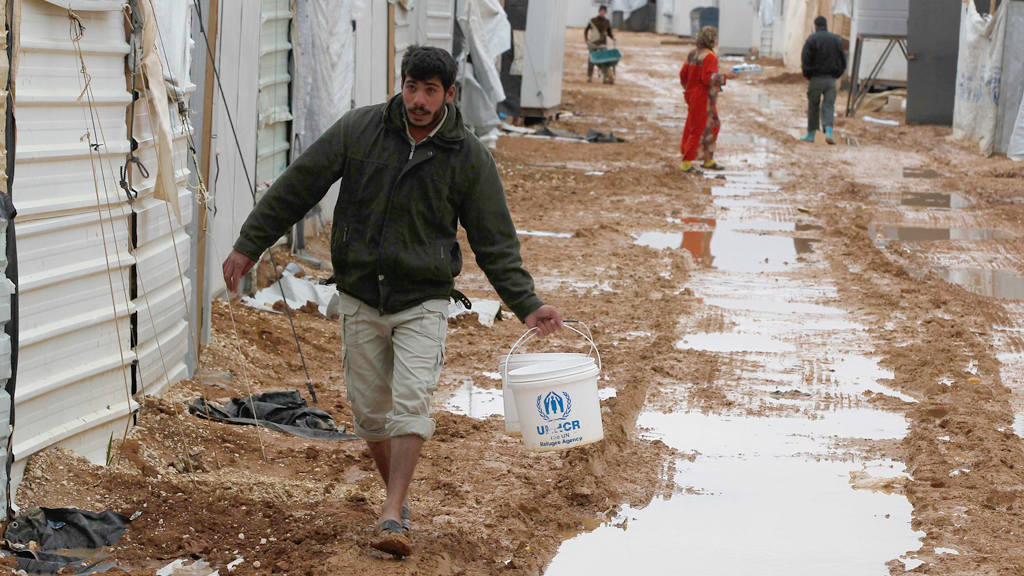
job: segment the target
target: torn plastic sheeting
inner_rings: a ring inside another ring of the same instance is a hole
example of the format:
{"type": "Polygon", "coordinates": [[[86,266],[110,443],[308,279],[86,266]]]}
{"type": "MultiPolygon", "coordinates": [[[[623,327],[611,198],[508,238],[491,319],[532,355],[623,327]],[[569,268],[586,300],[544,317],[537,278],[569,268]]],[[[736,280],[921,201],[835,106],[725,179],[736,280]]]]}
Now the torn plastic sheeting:
{"type": "Polygon", "coordinates": [[[467,309],[455,302],[449,304],[449,318],[455,318],[459,316],[472,313],[477,313],[479,322],[482,326],[492,327],[495,321],[500,318],[501,310],[501,302],[490,300],[481,300],[471,299],[472,309],[467,309]]]}
{"type": "Polygon", "coordinates": [[[147,87],[146,98],[152,124],[152,129],[156,137],[157,163],[156,170],[157,174],[154,192],[156,198],[168,202],[180,223],[182,219],[172,152],[173,140],[170,119],[167,90],[164,80],[163,66],[156,43],[159,33],[153,6],[149,0],[143,0],[135,3],[140,13],[143,22],[142,39],[142,55],[141,66],[147,87]]]}
{"type": "Polygon", "coordinates": [[[482,89],[490,101],[496,103],[504,101],[506,97],[501,81],[500,72],[495,64],[497,58],[512,47],[511,26],[502,6],[498,0],[465,0],[458,3],[458,11],[457,20],[466,40],[466,44],[476,66],[474,73],[482,89]]]}
{"type": "Polygon", "coordinates": [[[293,116],[287,107],[278,106],[259,113],[258,126],[262,128],[275,123],[286,122],[293,120],[293,116]]]}
{"type": "Polygon", "coordinates": [[[28,508],[8,525],[4,536],[9,542],[26,545],[33,541],[39,545],[42,551],[48,551],[72,549],[97,549],[114,544],[120,540],[127,528],[130,521],[128,517],[109,510],[99,513],[70,508],[28,508]]]}
{"type": "Polygon", "coordinates": [[[198,417],[236,425],[257,425],[272,430],[310,439],[330,441],[350,441],[359,440],[357,436],[336,429],[334,422],[329,413],[308,406],[305,400],[298,391],[266,393],[244,398],[234,398],[221,409],[209,404],[202,398],[197,398],[188,407],[190,412],[198,417]]]}
{"type": "Polygon", "coordinates": [[[606,134],[593,129],[589,129],[586,138],[587,142],[598,143],[623,143],[627,140],[616,136],[612,133],[608,133],[606,134]]]}
{"type": "Polygon", "coordinates": [[[242,299],[242,303],[251,307],[276,312],[273,307],[275,303],[280,302],[287,296],[286,304],[292,309],[298,309],[307,305],[311,301],[317,304],[319,312],[330,320],[339,314],[340,294],[335,286],[315,284],[305,279],[286,273],[282,278],[270,286],[259,291],[252,298],[246,297],[242,299]],[[285,288],[282,295],[282,283],[285,288]]]}
{"type": "Polygon", "coordinates": [[[970,144],[977,144],[980,155],[989,156],[994,152],[998,110],[998,104],[1007,14],[1009,2],[1003,2],[994,15],[983,15],[978,12],[973,2],[965,2],[962,10],[953,123],[953,139],[970,144]]]}
{"type": "Polygon", "coordinates": [[[12,553],[17,560],[17,570],[32,574],[59,574],[64,569],[69,567],[75,570],[75,574],[79,576],[106,572],[114,568],[124,569],[115,562],[108,561],[104,558],[90,558],[31,550],[17,550],[12,553]]]}

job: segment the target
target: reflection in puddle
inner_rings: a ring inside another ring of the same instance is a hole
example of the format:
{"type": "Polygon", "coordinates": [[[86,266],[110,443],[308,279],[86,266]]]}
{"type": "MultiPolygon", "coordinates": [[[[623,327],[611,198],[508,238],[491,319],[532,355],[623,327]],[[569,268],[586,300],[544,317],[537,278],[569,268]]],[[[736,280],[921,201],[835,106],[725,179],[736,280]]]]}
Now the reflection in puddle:
{"type": "Polygon", "coordinates": [[[869,234],[872,239],[882,242],[897,240],[904,242],[921,242],[951,240],[980,240],[1008,238],[1013,236],[999,231],[976,229],[940,228],[909,227],[889,226],[872,223],[869,228],[869,234]]]}
{"type": "Polygon", "coordinates": [[[775,182],[785,182],[793,179],[792,175],[786,171],[750,171],[746,172],[734,171],[722,171],[718,172],[708,171],[704,172],[704,179],[725,180],[744,185],[761,183],[765,184],[775,182]]]}
{"type": "Polygon", "coordinates": [[[681,247],[689,251],[695,262],[702,266],[726,271],[747,272],[762,272],[783,271],[796,264],[799,256],[813,252],[813,244],[819,240],[762,234],[735,232],[739,230],[774,232],[794,231],[798,232],[821,230],[820,226],[761,220],[722,220],[687,218],[677,219],[669,218],[668,222],[684,224],[699,224],[714,229],[710,231],[688,231],[680,233],[646,232],[636,237],[635,244],[660,249],[677,249],[681,247]]]}
{"type": "Polygon", "coordinates": [[[874,201],[905,206],[944,209],[962,209],[970,206],[971,202],[965,197],[957,193],[945,193],[931,192],[925,193],[908,192],[900,194],[880,195],[871,198],[874,201]]]}
{"type": "Polygon", "coordinates": [[[488,389],[478,388],[470,381],[455,390],[454,394],[445,404],[445,408],[452,413],[464,415],[480,419],[484,419],[491,416],[504,414],[502,391],[498,389],[488,389]]]}
{"type": "Polygon", "coordinates": [[[767,576],[858,576],[889,573],[884,563],[919,547],[922,534],[911,529],[911,506],[905,497],[867,490],[854,490],[850,484],[850,472],[900,466],[890,461],[844,462],[820,456],[833,451],[832,438],[899,439],[907,429],[903,416],[872,410],[842,410],[823,414],[820,419],[736,417],[690,413],[645,413],[637,423],[674,448],[699,454],[694,462],[677,461],[676,481],[686,492],[653,502],[644,509],[625,508],[619,516],[628,521],[624,532],[609,524],[565,543],[546,572],[547,576],[633,573],[641,553],[645,569],[676,575],[684,563],[688,574],[755,574],[767,576]],[[647,554],[642,551],[672,551],[668,554],[647,554]]]}
{"type": "Polygon", "coordinates": [[[1000,270],[973,268],[936,268],[933,272],[945,281],[961,286],[967,290],[982,295],[1001,299],[1014,300],[1024,300],[1024,278],[1014,273],[1000,270]]]}

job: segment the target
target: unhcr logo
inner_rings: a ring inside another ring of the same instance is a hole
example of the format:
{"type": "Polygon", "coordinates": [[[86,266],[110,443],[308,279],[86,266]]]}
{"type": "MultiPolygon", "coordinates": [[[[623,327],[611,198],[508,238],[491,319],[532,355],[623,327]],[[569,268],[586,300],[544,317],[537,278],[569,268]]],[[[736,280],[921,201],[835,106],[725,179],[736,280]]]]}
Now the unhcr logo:
{"type": "Polygon", "coordinates": [[[552,391],[545,395],[538,395],[536,404],[538,412],[542,419],[549,422],[566,419],[571,412],[572,404],[570,396],[564,392],[560,394],[552,391]]]}

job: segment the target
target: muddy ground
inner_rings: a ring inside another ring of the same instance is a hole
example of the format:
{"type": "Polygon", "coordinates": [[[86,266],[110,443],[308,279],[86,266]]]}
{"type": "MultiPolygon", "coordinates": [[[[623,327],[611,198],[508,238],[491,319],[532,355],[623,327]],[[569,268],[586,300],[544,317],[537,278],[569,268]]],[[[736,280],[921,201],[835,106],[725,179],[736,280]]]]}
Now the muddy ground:
{"type": "MultiPolygon", "coordinates": [[[[842,441],[905,464],[908,478],[899,488],[913,506],[912,527],[922,533],[919,574],[1024,574],[1024,453],[1012,423],[1024,404],[1009,359],[1024,350],[1014,304],[949,284],[933,271],[953,261],[1023,275],[1024,199],[1021,168],[1003,158],[986,159],[948,138],[949,128],[903,125],[900,113],[872,112],[873,117],[901,121],[896,128],[840,116],[835,123],[845,145],[801,144],[790,133],[805,126],[802,82],[781,68],[727,86],[720,103],[723,126],[717,157],[735,171],[784,171],[769,208],[716,205],[712,181],[679,172],[679,140],[686,111],[675,76],[690,46],[662,43],[663,36],[620,33],[625,54],[615,86],[586,82],[582,33],[567,32],[562,118],[552,126],[582,134],[591,128],[625,137],[626,144],[588,144],[519,137],[500,138],[495,154],[518,229],[565,233],[572,237],[522,236],[523,256],[543,299],[591,326],[605,362],[600,386],[616,392],[602,403],[605,441],[561,453],[531,454],[505,433],[502,417],[476,418],[455,413],[447,401],[461,391],[494,389],[498,359],[524,331],[512,317],[487,329],[470,317],[453,322],[448,337],[446,365],[434,407],[438,433],[426,447],[412,491],[415,555],[397,562],[368,548],[384,492],[367,453],[360,443],[328,443],[198,420],[182,404],[201,395],[217,400],[274,390],[304,390],[305,375],[285,316],[218,301],[213,307],[213,341],[203,348],[200,374],[145,405],[128,439],[116,447],[109,467],[94,466],[64,450],[49,450],[33,458],[18,494],[18,506],[67,506],[141,514],[111,554],[122,565],[143,574],[179,558],[203,558],[217,568],[244,557],[234,574],[542,574],[564,540],[615,516],[624,505],[637,509],[695,488],[676,472],[677,462],[701,456],[636,426],[638,417],[646,411],[686,411],[763,418],[795,413],[755,386],[741,354],[675,346],[688,333],[728,333],[735,320],[693,290],[716,264],[700,246],[661,250],[636,244],[638,234],[688,229],[713,233],[714,220],[757,211],[756,218],[797,224],[789,236],[802,243],[800,280],[834,286],[834,304],[865,328],[862,339],[892,376],[884,383],[896,392],[867,394],[848,400],[907,417],[908,433],[893,442],[842,441]],[[997,230],[1000,238],[880,242],[882,225],[997,230]],[[936,212],[884,201],[884,195],[955,192],[971,203],[961,210],[936,212]],[[940,178],[902,178],[902,169],[934,170],[940,178]]],[[[298,313],[295,323],[320,404],[342,427],[351,422],[340,363],[339,325],[334,321],[298,313]]],[[[497,298],[469,253],[457,286],[473,298],[497,298]]],[[[582,350],[583,342],[568,336],[535,346],[582,350]]],[[[794,411],[812,419],[833,408],[818,401],[794,411]]],[[[314,240],[309,252],[327,259],[323,239],[314,240]]],[[[894,557],[886,565],[895,574],[906,569],[894,557]]]]}

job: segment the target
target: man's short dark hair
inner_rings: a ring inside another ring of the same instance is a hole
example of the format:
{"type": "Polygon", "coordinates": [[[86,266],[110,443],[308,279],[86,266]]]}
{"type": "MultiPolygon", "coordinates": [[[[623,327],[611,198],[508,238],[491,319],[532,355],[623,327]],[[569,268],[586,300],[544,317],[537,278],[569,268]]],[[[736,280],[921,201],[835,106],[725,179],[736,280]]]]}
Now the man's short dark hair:
{"type": "Polygon", "coordinates": [[[607,12],[607,6],[605,5],[600,5],[599,9],[599,13],[600,11],[604,11],[607,12]]]}
{"type": "Polygon", "coordinates": [[[823,28],[821,27],[827,28],[827,19],[823,16],[818,16],[814,21],[814,25],[819,28],[823,28]]]}
{"type": "Polygon", "coordinates": [[[457,71],[457,65],[450,53],[440,48],[414,45],[408,47],[401,61],[401,74],[403,85],[407,78],[420,81],[425,81],[435,78],[439,78],[443,87],[446,91],[454,84],[457,71]]]}

